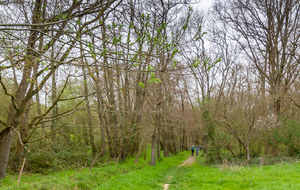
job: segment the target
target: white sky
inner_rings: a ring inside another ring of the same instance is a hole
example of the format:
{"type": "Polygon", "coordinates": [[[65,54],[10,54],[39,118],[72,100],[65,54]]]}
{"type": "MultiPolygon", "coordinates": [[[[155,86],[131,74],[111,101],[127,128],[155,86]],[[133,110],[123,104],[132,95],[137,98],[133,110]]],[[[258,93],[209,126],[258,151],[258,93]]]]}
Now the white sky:
{"type": "Polygon", "coordinates": [[[196,7],[202,10],[206,10],[212,7],[214,0],[201,0],[199,4],[199,7],[196,7]]]}

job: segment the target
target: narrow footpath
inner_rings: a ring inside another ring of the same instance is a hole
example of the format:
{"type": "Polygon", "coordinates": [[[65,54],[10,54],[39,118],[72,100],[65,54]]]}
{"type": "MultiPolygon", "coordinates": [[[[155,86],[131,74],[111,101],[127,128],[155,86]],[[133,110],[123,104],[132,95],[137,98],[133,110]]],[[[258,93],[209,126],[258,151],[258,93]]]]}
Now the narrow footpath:
{"type": "MultiPolygon", "coordinates": [[[[188,166],[192,165],[196,160],[196,156],[191,156],[180,165],[179,166],[179,167],[188,166]]],[[[168,189],[170,185],[171,184],[165,183],[163,187],[164,187],[164,190],[168,190],[168,189]]],[[[167,177],[167,178],[169,182],[170,178],[172,178],[171,174],[170,176],[167,177]]]]}

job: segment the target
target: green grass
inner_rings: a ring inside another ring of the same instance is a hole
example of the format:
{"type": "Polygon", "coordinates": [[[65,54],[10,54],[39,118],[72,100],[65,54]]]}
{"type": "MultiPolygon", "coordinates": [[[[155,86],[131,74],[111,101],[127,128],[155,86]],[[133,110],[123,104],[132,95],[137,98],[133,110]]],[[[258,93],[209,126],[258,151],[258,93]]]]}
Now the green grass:
{"type": "Polygon", "coordinates": [[[169,171],[175,168],[184,160],[189,156],[189,152],[183,152],[176,156],[175,155],[168,158],[161,158],[156,161],[156,166],[149,166],[150,157],[145,161],[141,158],[136,166],[134,163],[134,158],[130,158],[125,161],[125,163],[120,163],[116,166],[116,162],[111,162],[106,164],[101,167],[94,167],[90,173],[87,168],[80,170],[74,177],[70,178],[77,170],[72,170],[57,172],[48,175],[38,174],[30,174],[26,173],[22,175],[19,188],[17,185],[18,175],[12,175],[8,174],[2,181],[0,185],[0,189],[6,190],[11,189],[11,190],[24,189],[38,189],[42,190],[51,189],[60,190],[70,189],[74,190],[79,189],[161,189],[165,181],[164,179],[168,172],[169,171]]]}
{"type": "Polygon", "coordinates": [[[283,163],[271,166],[263,166],[260,170],[260,166],[232,166],[234,167],[227,166],[211,167],[200,165],[198,164],[204,161],[197,157],[197,163],[190,167],[178,168],[174,176],[170,180],[170,184],[172,184],[168,189],[189,189],[230,190],[258,189],[273,190],[300,190],[300,163],[283,163]]]}
{"type": "Polygon", "coordinates": [[[219,189],[223,190],[240,189],[270,189],[268,190],[285,189],[292,190],[300,189],[300,163],[283,163],[271,166],[265,166],[261,169],[257,166],[239,166],[235,167],[209,166],[204,166],[204,157],[197,157],[197,162],[190,166],[178,168],[183,161],[189,157],[189,152],[183,152],[176,156],[172,156],[168,158],[162,158],[158,160],[156,166],[149,166],[149,157],[145,162],[142,158],[136,166],[134,163],[134,158],[127,159],[125,163],[119,163],[116,168],[114,161],[100,167],[96,167],[90,172],[86,169],[80,170],[73,178],[69,178],[77,171],[75,170],[62,171],[46,175],[38,174],[23,174],[21,180],[19,188],[17,185],[18,175],[8,175],[2,182],[0,186],[0,190],[15,189],[50,189],[70,189],[74,190],[79,189],[98,189],[121,190],[134,189],[138,190],[143,189],[163,189],[163,184],[167,183],[170,184],[169,189],[198,189],[213,190],[219,189]]]}

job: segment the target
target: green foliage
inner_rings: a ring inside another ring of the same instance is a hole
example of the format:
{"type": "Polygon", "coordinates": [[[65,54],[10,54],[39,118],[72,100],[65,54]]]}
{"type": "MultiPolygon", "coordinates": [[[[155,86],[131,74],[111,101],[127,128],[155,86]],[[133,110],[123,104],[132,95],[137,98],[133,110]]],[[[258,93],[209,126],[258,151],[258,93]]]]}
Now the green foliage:
{"type": "Polygon", "coordinates": [[[90,152],[86,152],[81,150],[72,150],[65,148],[61,146],[57,146],[56,148],[51,148],[53,149],[51,150],[55,152],[47,151],[42,151],[34,152],[34,150],[33,149],[31,153],[26,153],[26,163],[24,171],[27,172],[34,174],[32,173],[37,173],[48,174],[54,171],[58,171],[75,168],[79,167],[85,164],[90,165],[93,159],[93,158],[90,152]]]}
{"type": "Polygon", "coordinates": [[[209,112],[210,111],[204,111],[201,118],[207,132],[208,139],[208,144],[205,148],[207,158],[206,161],[208,163],[217,163],[221,161],[222,159],[221,152],[221,148],[218,143],[219,142],[216,138],[215,131],[216,133],[217,124],[213,121],[212,117],[209,112]]]}
{"type": "Polygon", "coordinates": [[[149,84],[154,83],[161,83],[161,80],[158,78],[156,78],[154,72],[151,72],[150,75],[149,84]]]}
{"type": "Polygon", "coordinates": [[[287,156],[300,156],[300,130],[299,125],[300,127],[300,122],[293,120],[289,120],[285,118],[281,118],[281,126],[273,130],[273,137],[275,140],[279,149],[279,152],[285,152],[287,156]]]}
{"type": "Polygon", "coordinates": [[[93,59],[94,58],[95,60],[96,56],[96,55],[93,49],[95,48],[93,47],[92,43],[89,43],[88,48],[89,46],[90,52],[90,53],[93,59]]]}
{"type": "Polygon", "coordinates": [[[39,152],[31,154],[29,155],[31,156],[27,156],[26,164],[26,168],[25,170],[32,173],[48,173],[48,172],[50,168],[55,169],[57,169],[54,164],[55,156],[53,153],[49,152],[46,152],[42,151],[44,152],[39,152]]]}
{"type": "MultiPolygon", "coordinates": [[[[207,71],[211,71],[209,70],[214,67],[217,63],[221,62],[221,58],[219,58],[212,63],[209,62],[211,62],[210,59],[210,58],[205,59],[207,60],[203,60],[203,66],[207,71]]],[[[195,59],[193,64],[192,66],[196,68],[197,67],[199,66],[202,61],[202,59],[201,61],[198,57],[197,59],[195,59]]]]}
{"type": "Polygon", "coordinates": [[[143,88],[145,88],[145,84],[141,82],[139,82],[138,85],[139,85],[143,88]]]}

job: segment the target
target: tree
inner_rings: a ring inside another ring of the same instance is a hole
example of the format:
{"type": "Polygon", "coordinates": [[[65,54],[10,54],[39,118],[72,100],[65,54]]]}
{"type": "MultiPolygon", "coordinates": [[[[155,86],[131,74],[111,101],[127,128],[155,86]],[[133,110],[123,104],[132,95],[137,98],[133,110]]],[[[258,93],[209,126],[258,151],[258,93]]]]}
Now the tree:
{"type": "MultiPolygon", "coordinates": [[[[118,5],[118,1],[93,1],[88,2],[81,0],[72,2],[65,0],[61,2],[60,6],[56,9],[56,3],[52,1],[42,0],[35,0],[31,9],[31,2],[23,1],[20,6],[12,3],[7,5],[20,13],[22,18],[18,24],[16,17],[12,16],[16,12],[11,12],[9,8],[4,7],[3,13],[11,16],[12,23],[6,20],[0,26],[0,31],[2,34],[2,39],[6,41],[6,37],[20,43],[19,52],[8,58],[13,61],[13,65],[6,64],[2,66],[1,71],[13,68],[17,68],[21,74],[20,82],[15,93],[12,94],[6,90],[5,94],[11,98],[11,104],[6,122],[0,121],[5,127],[0,133],[0,179],[4,177],[10,150],[13,138],[13,132],[19,126],[21,117],[26,110],[26,106],[33,96],[39,92],[57,69],[64,64],[70,63],[78,58],[69,58],[70,52],[75,49],[79,49],[76,43],[83,43],[78,40],[78,36],[89,31],[85,29],[87,26],[98,22],[99,18],[106,9],[113,8],[118,5]],[[62,44],[55,59],[48,56],[52,46],[62,44]],[[82,23],[80,28],[75,33],[73,26],[77,22],[79,17],[87,16],[86,22],[82,23]],[[39,85],[35,85],[38,80],[39,85]],[[43,47],[40,49],[37,47],[43,47]]],[[[1,82],[3,89],[7,89],[5,84],[1,82]]]]}
{"type": "Polygon", "coordinates": [[[233,40],[239,44],[247,58],[249,58],[259,73],[263,81],[266,80],[268,84],[268,91],[272,98],[269,104],[270,112],[274,114],[277,119],[280,115],[281,102],[295,80],[299,75],[299,52],[300,50],[298,44],[300,37],[298,33],[300,25],[300,2],[296,0],[287,1],[277,0],[252,0],[248,1],[236,0],[228,0],[226,1],[218,1],[214,7],[219,16],[219,20],[225,23],[229,26],[228,32],[233,40]]]}

